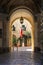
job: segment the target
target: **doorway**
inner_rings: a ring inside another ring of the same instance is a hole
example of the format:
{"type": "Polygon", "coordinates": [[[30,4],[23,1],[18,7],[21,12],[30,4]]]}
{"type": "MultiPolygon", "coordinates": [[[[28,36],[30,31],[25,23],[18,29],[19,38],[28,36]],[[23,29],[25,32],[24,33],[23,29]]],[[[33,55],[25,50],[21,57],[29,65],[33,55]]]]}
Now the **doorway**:
{"type": "Polygon", "coordinates": [[[13,42],[12,44],[12,39],[13,37],[13,41],[14,43],[15,41],[14,46],[18,47],[16,46],[21,47],[30,47],[30,45],[33,52],[34,50],[34,18],[32,14],[32,13],[25,9],[19,9],[14,12],[13,13],[10,18],[9,29],[10,35],[9,42],[12,49],[13,42]],[[20,23],[21,16],[23,19],[23,24],[20,23]],[[14,41],[14,39],[15,39],[15,40],[14,41]]]}
{"type": "Polygon", "coordinates": [[[16,48],[16,46],[20,47],[24,47],[22,46],[27,47],[32,46],[32,40],[31,42],[32,33],[31,35],[32,32],[32,28],[31,30],[32,26],[29,22],[29,21],[24,18],[23,19],[22,23],[23,22],[22,24],[20,20],[22,18],[19,18],[15,20],[12,24],[12,43],[16,48]]]}

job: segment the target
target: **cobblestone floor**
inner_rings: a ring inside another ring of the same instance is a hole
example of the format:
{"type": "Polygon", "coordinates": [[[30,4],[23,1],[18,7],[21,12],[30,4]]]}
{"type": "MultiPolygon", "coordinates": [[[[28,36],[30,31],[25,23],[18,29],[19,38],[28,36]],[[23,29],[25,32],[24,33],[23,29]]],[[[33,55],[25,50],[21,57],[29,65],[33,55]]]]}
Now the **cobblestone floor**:
{"type": "Polygon", "coordinates": [[[0,65],[43,65],[43,55],[39,53],[34,53],[26,51],[23,51],[19,52],[21,51],[17,52],[18,51],[10,53],[2,54],[0,56],[0,65]]]}

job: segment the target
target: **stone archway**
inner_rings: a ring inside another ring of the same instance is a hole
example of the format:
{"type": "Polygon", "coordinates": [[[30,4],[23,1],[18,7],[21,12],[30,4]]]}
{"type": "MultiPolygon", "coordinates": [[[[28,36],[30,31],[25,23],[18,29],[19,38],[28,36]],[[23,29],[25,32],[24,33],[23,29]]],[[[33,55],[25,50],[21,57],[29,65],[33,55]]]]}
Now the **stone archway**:
{"type": "MultiPolygon", "coordinates": [[[[25,47],[25,48],[28,47],[28,48],[30,47],[31,50],[33,50],[31,48],[32,41],[31,40],[32,40],[32,34],[31,33],[32,33],[32,29],[31,28],[32,28],[32,26],[28,20],[22,17],[23,18],[23,23],[21,23],[21,17],[15,20],[15,21],[13,21],[13,23],[11,25],[12,26],[12,30],[11,31],[12,31],[12,39],[13,39],[13,41],[12,41],[13,43],[11,44],[16,43],[16,45],[17,45],[16,48],[18,46],[18,47],[25,47]],[[16,36],[16,39],[15,36],[16,36]],[[15,41],[17,41],[15,42],[15,41]],[[13,37],[14,36],[14,37],[13,37]],[[14,40],[15,40],[15,41],[14,40]],[[14,42],[13,41],[14,41],[14,42]],[[16,42],[17,42],[17,43],[16,42]]],[[[15,46],[15,45],[14,46],[15,46]]]]}
{"type": "Polygon", "coordinates": [[[9,40],[9,47],[12,47],[12,38],[11,29],[11,25],[15,19],[22,17],[21,16],[28,20],[32,26],[32,51],[34,51],[34,32],[35,34],[34,30],[35,26],[34,28],[34,18],[32,14],[32,13],[25,9],[19,9],[12,13],[12,15],[10,16],[9,29],[9,37],[10,35],[9,40]]]}

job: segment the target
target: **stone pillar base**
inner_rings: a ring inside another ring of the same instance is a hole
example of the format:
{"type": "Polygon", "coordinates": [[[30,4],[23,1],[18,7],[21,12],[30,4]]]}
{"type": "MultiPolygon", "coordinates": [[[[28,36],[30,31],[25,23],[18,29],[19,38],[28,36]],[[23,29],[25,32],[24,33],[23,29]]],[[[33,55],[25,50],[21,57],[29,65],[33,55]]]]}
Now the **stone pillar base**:
{"type": "Polygon", "coordinates": [[[40,52],[42,50],[38,47],[35,47],[34,50],[34,52],[40,52]]]}

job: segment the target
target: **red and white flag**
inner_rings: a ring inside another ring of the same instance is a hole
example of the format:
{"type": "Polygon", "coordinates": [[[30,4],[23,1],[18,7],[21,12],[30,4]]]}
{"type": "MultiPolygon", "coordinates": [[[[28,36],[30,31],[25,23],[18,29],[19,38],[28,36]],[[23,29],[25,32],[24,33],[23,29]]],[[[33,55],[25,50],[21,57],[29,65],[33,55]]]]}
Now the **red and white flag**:
{"type": "Polygon", "coordinates": [[[24,36],[23,35],[23,31],[24,30],[20,29],[20,37],[24,36]]]}

